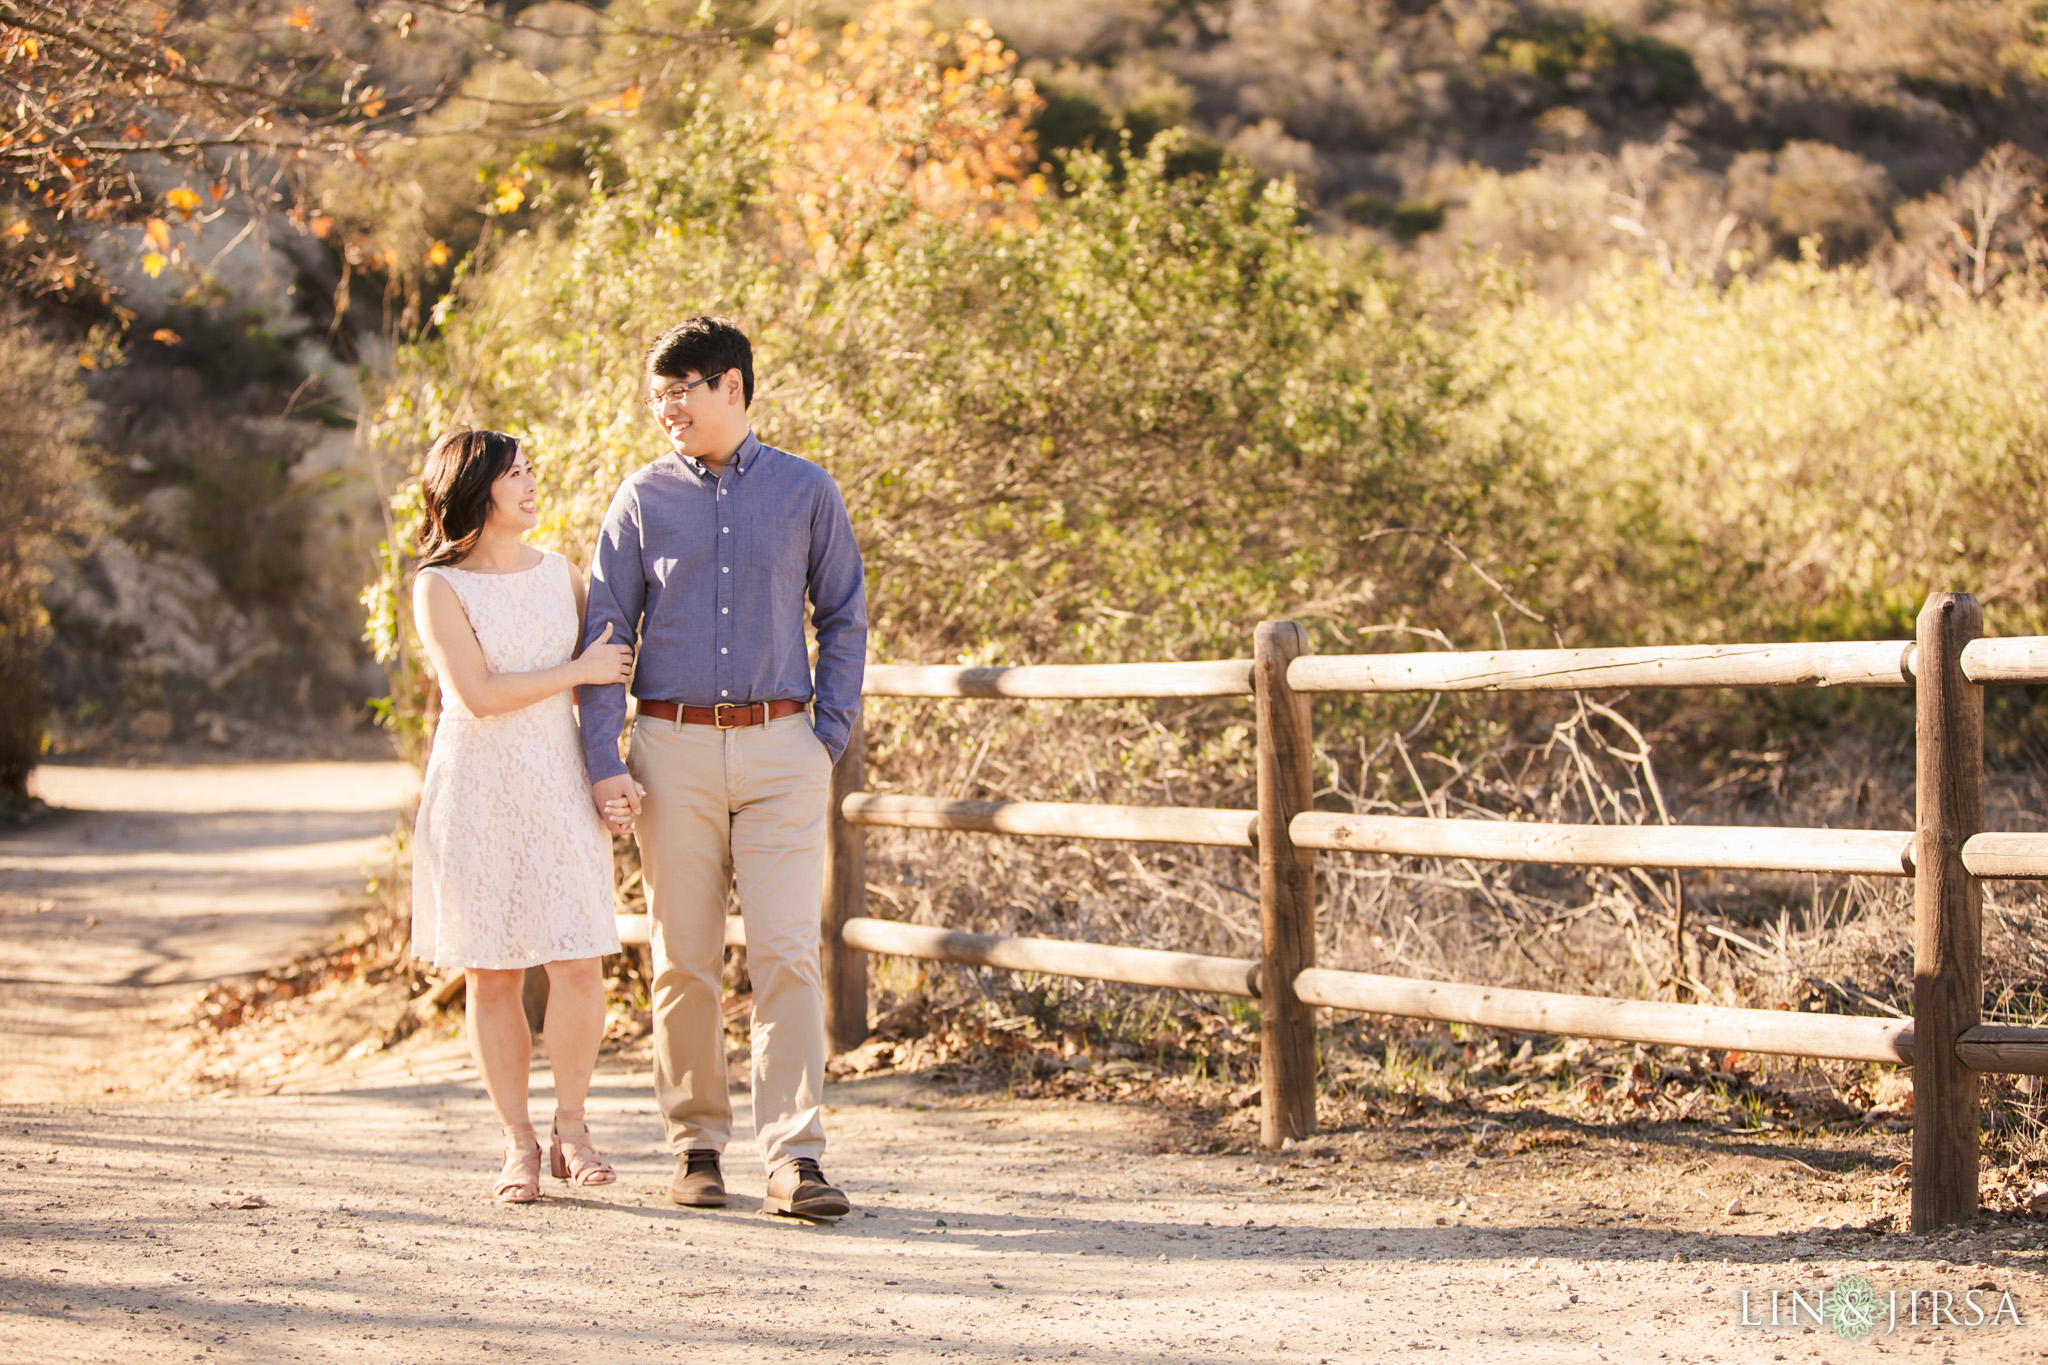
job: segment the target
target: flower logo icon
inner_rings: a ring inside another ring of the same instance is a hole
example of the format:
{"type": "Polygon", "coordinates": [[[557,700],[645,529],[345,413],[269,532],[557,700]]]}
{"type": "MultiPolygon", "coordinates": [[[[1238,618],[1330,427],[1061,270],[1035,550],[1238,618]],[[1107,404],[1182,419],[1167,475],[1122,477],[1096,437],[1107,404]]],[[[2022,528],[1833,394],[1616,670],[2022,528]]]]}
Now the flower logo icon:
{"type": "Polygon", "coordinates": [[[1879,1300],[1870,1280],[1857,1274],[1839,1281],[1827,1295],[1823,1312],[1826,1323],[1844,1340],[1857,1341],[1869,1335],[1876,1326],[1879,1313],[1879,1300]]]}

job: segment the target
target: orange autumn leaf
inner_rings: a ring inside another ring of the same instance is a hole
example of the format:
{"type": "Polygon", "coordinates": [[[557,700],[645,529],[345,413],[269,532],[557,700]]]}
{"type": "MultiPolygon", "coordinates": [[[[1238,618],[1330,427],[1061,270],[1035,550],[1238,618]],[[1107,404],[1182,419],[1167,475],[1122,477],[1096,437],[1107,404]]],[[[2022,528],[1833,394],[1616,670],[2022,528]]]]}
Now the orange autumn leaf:
{"type": "Polygon", "coordinates": [[[522,176],[502,179],[497,182],[495,197],[485,208],[485,212],[498,215],[509,214],[518,210],[525,201],[526,195],[523,186],[526,178],[522,176]]]}
{"type": "Polygon", "coordinates": [[[858,22],[843,25],[827,76],[822,42],[808,29],[783,24],[760,72],[742,78],[764,105],[783,143],[785,157],[775,174],[784,242],[806,250],[815,269],[826,270],[861,253],[874,224],[909,209],[935,218],[1034,224],[1031,202],[1043,193],[1028,125],[1042,104],[1031,82],[1015,74],[1016,58],[979,19],[954,32],[935,32],[916,0],[877,0],[858,22]]]}
{"type": "Polygon", "coordinates": [[[218,202],[229,192],[229,185],[224,181],[215,181],[208,186],[208,195],[213,201],[218,202]]]}
{"type": "Polygon", "coordinates": [[[318,215],[311,218],[307,225],[312,234],[317,238],[325,238],[332,229],[334,222],[333,217],[326,215],[318,215]]]}
{"type": "Polygon", "coordinates": [[[168,262],[167,257],[157,252],[152,251],[143,256],[142,265],[145,272],[152,279],[159,277],[168,262]]]}
{"type": "Polygon", "coordinates": [[[202,205],[202,200],[196,192],[184,187],[180,187],[170,191],[166,196],[166,201],[170,207],[187,218],[202,205]]]}
{"type": "Polygon", "coordinates": [[[426,254],[426,258],[430,264],[437,267],[446,265],[452,254],[450,248],[443,242],[437,240],[431,245],[426,254]]]}
{"type": "Polygon", "coordinates": [[[129,140],[142,140],[146,135],[145,130],[139,125],[132,123],[123,128],[122,136],[129,140]]]}
{"type": "Polygon", "coordinates": [[[634,112],[639,106],[643,93],[643,82],[636,78],[633,84],[615,96],[596,101],[587,106],[586,113],[592,115],[610,112],[634,112]]]}
{"type": "Polygon", "coordinates": [[[292,27],[303,30],[312,28],[316,21],[316,17],[312,11],[303,7],[296,7],[286,22],[292,27]]]}
{"type": "Polygon", "coordinates": [[[152,339],[165,345],[174,346],[181,344],[183,338],[171,328],[160,328],[152,333],[152,339]]]}
{"type": "Polygon", "coordinates": [[[162,218],[150,218],[145,227],[145,238],[160,251],[168,251],[170,245],[168,224],[162,218]]]}
{"type": "Polygon", "coordinates": [[[20,219],[11,224],[5,231],[5,235],[15,238],[25,237],[30,232],[30,225],[27,219],[20,219]]]}

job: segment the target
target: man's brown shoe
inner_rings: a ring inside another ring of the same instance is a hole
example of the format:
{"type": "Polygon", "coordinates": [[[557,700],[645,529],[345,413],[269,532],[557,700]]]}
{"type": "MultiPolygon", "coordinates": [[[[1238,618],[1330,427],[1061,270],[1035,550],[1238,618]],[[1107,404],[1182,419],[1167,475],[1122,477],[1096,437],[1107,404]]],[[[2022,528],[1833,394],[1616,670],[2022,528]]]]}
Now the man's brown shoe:
{"type": "Polygon", "coordinates": [[[728,1202],[720,1167],[720,1153],[710,1150],[691,1150],[679,1156],[670,1188],[670,1198],[678,1205],[700,1208],[723,1208],[728,1202]]]}
{"type": "Polygon", "coordinates": [[[799,1158],[781,1165],[768,1179],[763,1207],[765,1212],[811,1218],[834,1218],[846,1215],[850,1209],[849,1201],[842,1191],[826,1182],[816,1160],[799,1158]]]}

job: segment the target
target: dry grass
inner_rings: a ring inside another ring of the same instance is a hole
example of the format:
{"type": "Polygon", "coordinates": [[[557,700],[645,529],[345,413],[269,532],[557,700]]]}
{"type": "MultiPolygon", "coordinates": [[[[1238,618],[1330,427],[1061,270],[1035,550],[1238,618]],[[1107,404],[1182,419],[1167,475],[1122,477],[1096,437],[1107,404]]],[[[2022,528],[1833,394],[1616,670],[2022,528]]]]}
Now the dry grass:
{"type": "MultiPolygon", "coordinates": [[[[1912,890],[1904,880],[1621,872],[1335,855],[1319,859],[1319,960],[1357,970],[1601,994],[1866,1014],[1910,1012],[1912,890]],[[1683,901],[1684,956],[1676,952],[1675,909],[1683,901]]],[[[1875,723],[1794,727],[1805,741],[1751,749],[1697,743],[1701,711],[1633,705],[1561,696],[1518,707],[1420,703],[1378,726],[1358,712],[1326,717],[1320,735],[1345,737],[1317,755],[1318,803],[1328,808],[1446,817],[1612,823],[1658,821],[1910,828],[1911,744],[1875,723]],[[1661,751],[1686,760],[1659,771],[1661,751]]],[[[1588,1042],[1333,1013],[1321,1025],[1321,1126],[1338,1131],[1523,1113],[1605,1126],[1699,1124],[1708,1132],[1873,1135],[1901,1132],[1911,1117],[1910,1083],[1889,1068],[1588,1042]]],[[[1191,1141],[1234,1150],[1256,1140],[1257,1013],[1251,1002],[877,958],[873,1040],[834,1062],[835,1075],[911,1072],[971,1091],[1043,1098],[1139,1099],[1181,1112],[1191,1141]]],[[[990,932],[1256,956],[1256,865],[1236,850],[1002,838],[877,829],[868,832],[871,913],[990,932]]],[[[877,702],[869,707],[871,786],[918,794],[1216,806],[1252,805],[1248,705],[877,702]]],[[[208,1035],[259,1038],[327,1008],[361,1021],[355,1047],[393,1047],[434,1016],[432,979],[404,951],[404,880],[386,878],[358,926],[327,950],[265,976],[209,991],[194,1015],[208,1035]]],[[[2020,883],[1985,886],[1987,1018],[2040,1020],[2048,904],[2020,883]]],[[[2041,1101],[2015,1078],[1986,1077],[1987,1203],[2024,1205],[2048,1177],[2041,1101]]],[[[613,959],[610,1048],[644,1052],[650,1024],[645,972],[631,953],[613,959]]],[[[2037,769],[2024,763],[1992,776],[1986,822],[2001,829],[2039,828],[2048,797],[2037,769]]],[[[745,954],[729,954],[729,1046],[747,1049],[745,954]]],[[[201,1087],[232,1081],[224,1058],[274,1050],[222,1041],[201,1087]]],[[[635,850],[618,845],[624,901],[641,909],[635,850]]]]}
{"type": "MultiPolygon", "coordinates": [[[[1911,1013],[1911,885],[1904,880],[1771,874],[1675,874],[1334,855],[1319,858],[1319,955],[1323,964],[1406,976],[1802,1011],[1903,1015],[1911,1013]]],[[[1892,715],[1790,727],[1798,742],[1750,750],[1696,737],[1713,704],[1563,696],[1527,703],[1417,703],[1405,716],[1333,715],[1318,733],[1338,737],[1316,756],[1320,807],[1391,814],[1600,823],[1754,824],[1911,829],[1912,755],[1892,715]],[[1680,755],[1684,772],[1659,771],[1660,752],[1680,755]]],[[[1323,1031],[1326,1122],[1372,1123],[1412,1103],[1469,1104],[1477,1095],[1635,1118],[1814,1128],[1895,1124],[1910,1111],[1910,1092],[1888,1068],[1575,1043],[1396,1020],[1332,1016],[1323,1031]]],[[[1100,1094],[1138,1083],[1224,1116],[1256,1075],[1255,1013],[1241,1001],[1206,1002],[1110,985],[962,969],[880,965],[884,1029],[854,1065],[949,1070],[1030,1093],[1100,1094]],[[945,1020],[923,1043],[901,1019],[945,1020]]],[[[869,830],[871,912],[973,930],[1250,956],[1258,954],[1256,865],[1240,851],[869,830]]],[[[1249,807],[1249,707],[890,701],[869,706],[872,787],[947,796],[1249,807]]],[[[2024,883],[1985,885],[1986,1018],[2038,1023],[2048,960],[2048,902],[2024,883]]],[[[2014,1077],[1987,1077],[1987,1145],[1999,1189],[2032,1190],[2048,1155],[2039,1103],[2014,1077]]],[[[2048,798],[2036,765],[2022,762],[1989,777],[1986,824],[2005,829],[2039,828],[2048,798]]]]}

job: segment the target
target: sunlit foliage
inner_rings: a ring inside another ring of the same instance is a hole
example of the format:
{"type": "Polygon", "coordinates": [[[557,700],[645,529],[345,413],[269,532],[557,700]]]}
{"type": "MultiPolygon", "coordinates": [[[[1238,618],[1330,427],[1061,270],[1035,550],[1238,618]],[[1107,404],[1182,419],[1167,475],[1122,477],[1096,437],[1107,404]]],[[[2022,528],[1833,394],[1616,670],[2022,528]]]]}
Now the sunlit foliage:
{"type": "Polygon", "coordinates": [[[1910,635],[1911,619],[1929,590],[1966,589],[1980,596],[1998,633],[2020,633],[2048,626],[2048,541],[2048,316],[2035,286],[2016,277],[1996,296],[1943,295],[1920,307],[1883,294],[1863,270],[1823,270],[1812,259],[1715,284],[1647,266],[1618,266],[1596,277],[1584,303],[1565,310],[1533,300],[1476,312],[1464,363],[1495,378],[1489,398],[1461,420],[1459,438],[1509,449],[1534,484],[1551,490],[1552,505],[1511,516],[1522,523],[1528,571],[1588,636],[1672,639],[1910,635]]]}

